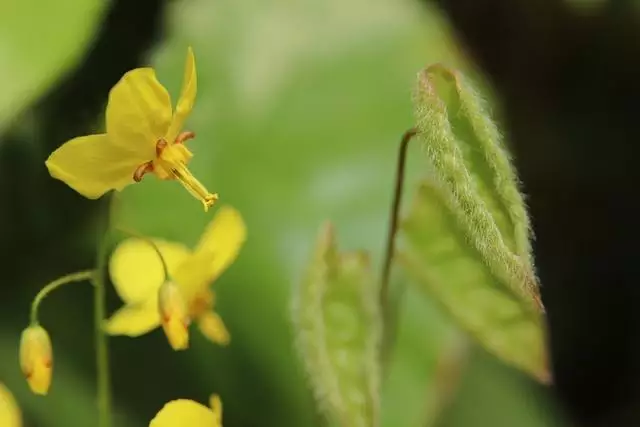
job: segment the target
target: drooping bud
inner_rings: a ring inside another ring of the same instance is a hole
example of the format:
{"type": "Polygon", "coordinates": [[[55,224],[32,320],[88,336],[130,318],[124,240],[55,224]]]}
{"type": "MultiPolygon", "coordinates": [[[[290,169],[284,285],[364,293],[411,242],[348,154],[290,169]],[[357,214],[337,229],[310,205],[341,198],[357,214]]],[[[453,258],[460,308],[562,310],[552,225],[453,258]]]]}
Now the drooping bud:
{"type": "Polygon", "coordinates": [[[189,333],[188,329],[191,321],[185,299],[179,287],[173,281],[167,281],[160,287],[159,294],[159,309],[163,328],[171,347],[175,350],[183,350],[189,347],[189,333]]]}
{"type": "Polygon", "coordinates": [[[42,395],[46,395],[49,389],[51,381],[53,364],[53,358],[51,342],[49,335],[44,328],[38,325],[31,325],[23,331],[20,344],[20,362],[22,371],[31,389],[35,394],[42,395]]]}

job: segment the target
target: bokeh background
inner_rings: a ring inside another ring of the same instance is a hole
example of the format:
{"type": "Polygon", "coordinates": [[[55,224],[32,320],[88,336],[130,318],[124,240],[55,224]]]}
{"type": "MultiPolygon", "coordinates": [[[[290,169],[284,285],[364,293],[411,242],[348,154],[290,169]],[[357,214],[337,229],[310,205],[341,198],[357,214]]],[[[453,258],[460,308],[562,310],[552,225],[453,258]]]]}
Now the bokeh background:
{"type": "MultiPolygon", "coordinates": [[[[110,89],[127,70],[150,64],[177,100],[187,46],[195,50],[199,85],[196,107],[187,124],[194,131],[192,171],[226,203],[240,209],[248,225],[249,238],[237,262],[216,282],[217,307],[231,331],[232,343],[228,348],[216,347],[195,332],[189,352],[172,353],[160,329],[139,339],[111,338],[113,388],[117,427],[145,426],[166,401],[182,397],[205,402],[211,392],[223,396],[225,426],[322,426],[294,350],[289,308],[291,292],[310,254],[318,227],[326,218],[335,222],[342,248],[367,248],[379,267],[385,235],[399,137],[413,124],[411,93],[418,70],[437,61],[463,69],[483,87],[506,131],[529,198],[537,239],[535,248],[550,324],[556,386],[544,388],[468,343],[469,362],[454,369],[462,379],[442,380],[440,360],[452,360],[463,337],[437,308],[408,284],[403,289],[397,341],[383,394],[383,426],[518,427],[581,425],[638,426],[638,303],[634,208],[638,128],[638,9],[634,1],[566,1],[270,0],[103,1],[99,0],[8,1],[0,3],[0,379],[15,393],[29,427],[85,427],[95,425],[95,375],[90,285],[73,285],[50,296],[42,307],[41,320],[52,336],[56,361],[52,390],[46,398],[32,396],[18,369],[17,352],[20,331],[26,326],[31,299],[48,280],[93,265],[97,218],[106,207],[105,201],[88,201],[48,175],[43,160],[69,138],[103,129],[103,110],[110,89]],[[439,398],[451,384],[455,392],[449,405],[442,405],[439,398]]],[[[193,244],[211,216],[178,185],[160,184],[152,178],[127,188],[121,196],[121,221],[146,234],[193,244]]],[[[420,174],[420,148],[411,148],[410,183],[420,174]]],[[[112,288],[109,297],[110,312],[120,304],[112,288]]],[[[404,286],[402,272],[394,272],[395,285],[404,286]]]]}

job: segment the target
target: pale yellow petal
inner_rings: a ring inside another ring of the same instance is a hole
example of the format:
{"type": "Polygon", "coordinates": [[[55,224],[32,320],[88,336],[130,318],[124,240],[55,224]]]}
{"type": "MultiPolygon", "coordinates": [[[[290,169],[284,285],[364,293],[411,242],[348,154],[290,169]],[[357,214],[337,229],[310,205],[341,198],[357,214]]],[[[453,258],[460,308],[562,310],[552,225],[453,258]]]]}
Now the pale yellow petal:
{"type": "Polygon", "coordinates": [[[168,132],[166,138],[168,141],[173,142],[178,134],[183,130],[184,122],[192,110],[195,100],[197,89],[197,79],[194,54],[192,48],[188,48],[181,94],[168,132]]]}
{"type": "Polygon", "coordinates": [[[193,255],[187,259],[176,271],[175,280],[181,287],[188,300],[209,286],[236,258],[246,238],[246,227],[240,213],[227,205],[221,208],[207,227],[196,248],[193,255]]]}
{"type": "Polygon", "coordinates": [[[159,291],[158,307],[160,314],[163,328],[166,336],[171,346],[175,350],[184,350],[188,348],[189,344],[189,327],[191,320],[186,302],[179,287],[171,281],[167,281],[161,287],[159,291]]]}
{"type": "Polygon", "coordinates": [[[169,402],[165,405],[152,420],[149,427],[222,427],[218,415],[205,406],[191,400],[184,399],[180,399],[169,402]]]}
{"type": "Polygon", "coordinates": [[[210,399],[209,404],[213,412],[216,416],[217,420],[217,424],[214,425],[218,426],[218,427],[222,425],[222,402],[220,396],[216,394],[210,395],[210,399]]]}
{"type": "Polygon", "coordinates": [[[107,133],[113,140],[115,144],[137,153],[151,161],[155,156],[155,150],[157,141],[165,136],[171,122],[172,115],[171,102],[168,92],[157,80],[154,70],[150,68],[139,68],[126,73],[110,92],[106,114],[106,121],[107,133]]]}
{"type": "Polygon", "coordinates": [[[84,196],[91,199],[97,199],[109,190],[120,190],[133,182],[134,171],[147,160],[136,153],[129,152],[114,144],[105,133],[74,138],[64,144],[52,153],[45,163],[52,177],[59,179],[84,196]]]}
{"type": "Polygon", "coordinates": [[[212,311],[207,311],[198,318],[198,326],[204,336],[214,343],[221,345],[228,345],[230,341],[230,335],[221,317],[216,313],[212,311]]]}
{"type": "Polygon", "coordinates": [[[220,207],[214,217],[206,227],[195,249],[195,252],[210,251],[220,252],[222,248],[237,247],[245,242],[246,236],[246,227],[244,221],[240,212],[231,206],[226,205],[220,207]]]}
{"type": "Polygon", "coordinates": [[[21,412],[11,392],[0,382],[0,426],[5,427],[22,427],[22,419],[21,412]]]}
{"type": "MultiPolygon", "coordinates": [[[[117,292],[125,303],[132,304],[144,302],[157,292],[166,279],[163,272],[162,262],[154,248],[146,240],[135,238],[129,238],[120,243],[111,256],[109,268],[112,281],[117,292]]],[[[189,249],[184,245],[153,238],[153,241],[160,251],[167,264],[170,274],[174,274],[178,267],[190,254],[189,249]]]]}
{"type": "Polygon", "coordinates": [[[157,296],[144,303],[135,305],[125,305],[115,312],[110,318],[105,321],[104,330],[108,335],[124,335],[134,337],[146,334],[160,325],[160,316],[158,309],[157,296]]]}

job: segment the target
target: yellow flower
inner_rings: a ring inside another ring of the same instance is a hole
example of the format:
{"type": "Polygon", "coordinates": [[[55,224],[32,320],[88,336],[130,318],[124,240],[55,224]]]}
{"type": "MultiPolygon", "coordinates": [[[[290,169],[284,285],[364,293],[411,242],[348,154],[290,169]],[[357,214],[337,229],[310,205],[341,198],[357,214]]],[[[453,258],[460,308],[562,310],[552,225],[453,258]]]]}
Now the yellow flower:
{"type": "Polygon", "coordinates": [[[222,406],[221,401],[218,395],[213,395],[210,399],[210,408],[191,400],[183,399],[175,400],[168,403],[161,409],[151,422],[149,427],[222,427],[222,406]]]}
{"type": "Polygon", "coordinates": [[[20,410],[11,392],[0,382],[0,426],[5,427],[22,427],[22,418],[20,410]]]}
{"type": "Polygon", "coordinates": [[[121,190],[131,183],[140,181],[145,173],[152,173],[162,180],[178,180],[191,194],[202,202],[206,210],[214,204],[219,195],[210,193],[191,173],[186,166],[192,155],[183,142],[196,136],[193,132],[182,132],[183,125],[193,106],[197,87],[195,61],[192,49],[189,47],[180,98],[173,113],[169,93],[158,81],[153,68],[140,68],[127,72],[113,88],[110,93],[106,110],[106,133],[78,137],[68,141],[51,154],[46,163],[52,177],[61,180],[87,198],[97,199],[110,190],[121,190]]]}
{"type": "Polygon", "coordinates": [[[50,338],[45,329],[38,325],[32,325],[24,330],[21,337],[19,354],[21,369],[31,389],[35,394],[46,395],[49,389],[51,382],[53,363],[53,359],[52,348],[50,338]]]}
{"type": "MultiPolygon", "coordinates": [[[[211,341],[224,345],[229,342],[229,334],[221,318],[213,311],[214,295],[209,286],[235,259],[246,238],[246,228],[240,213],[231,207],[222,207],[206,228],[196,248],[192,252],[182,244],[158,240],[153,240],[164,257],[171,277],[165,278],[161,262],[157,254],[148,242],[135,238],[125,240],[116,249],[111,258],[109,267],[113,284],[125,305],[112,315],[106,322],[105,329],[110,335],[126,335],[135,337],[146,333],[160,326],[163,320],[159,310],[159,297],[161,286],[170,279],[177,287],[171,290],[172,298],[177,298],[175,291],[179,289],[179,297],[185,301],[188,308],[188,317],[197,322],[200,330],[211,341]]],[[[169,327],[175,331],[180,326],[174,324],[169,327]]],[[[177,309],[178,318],[183,318],[177,309]]],[[[169,336],[170,344],[174,337],[169,336]]],[[[180,305],[170,305],[175,308],[180,305]]]]}

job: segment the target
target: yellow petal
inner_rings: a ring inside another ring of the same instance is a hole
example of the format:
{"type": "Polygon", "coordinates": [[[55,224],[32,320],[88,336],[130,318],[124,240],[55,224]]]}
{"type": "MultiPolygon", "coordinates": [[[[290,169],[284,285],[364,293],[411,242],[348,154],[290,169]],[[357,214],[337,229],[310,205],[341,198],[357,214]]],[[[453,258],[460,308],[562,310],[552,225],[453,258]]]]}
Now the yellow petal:
{"type": "Polygon", "coordinates": [[[138,167],[148,160],[117,145],[105,134],[77,137],[65,143],[51,154],[45,163],[52,177],[59,179],[84,196],[95,200],[111,189],[119,190],[134,182],[133,177],[134,173],[138,167]]]}
{"type": "Polygon", "coordinates": [[[147,333],[159,326],[160,326],[160,315],[158,311],[158,307],[157,296],[155,296],[147,302],[135,305],[125,305],[115,312],[104,324],[104,331],[110,335],[124,335],[132,337],[136,337],[147,333]]]}
{"type": "Polygon", "coordinates": [[[113,88],[110,93],[106,113],[106,120],[107,134],[113,139],[115,144],[133,151],[150,160],[155,157],[155,149],[157,141],[165,136],[171,122],[172,113],[170,97],[165,88],[158,82],[154,70],[150,68],[139,68],[126,73],[113,88]]]}
{"type": "Polygon", "coordinates": [[[219,315],[212,311],[207,311],[198,318],[198,325],[202,333],[211,341],[217,344],[226,345],[230,342],[230,335],[224,323],[219,315]]]}
{"type": "Polygon", "coordinates": [[[197,90],[197,79],[194,54],[190,46],[188,49],[181,94],[168,132],[166,136],[166,141],[173,142],[183,128],[186,119],[190,113],[193,107],[197,90]]]}
{"type": "Polygon", "coordinates": [[[0,382],[0,426],[5,427],[21,427],[22,423],[22,418],[20,410],[11,392],[0,382]]]}
{"type": "Polygon", "coordinates": [[[246,239],[246,229],[243,219],[238,211],[228,206],[220,207],[216,215],[207,227],[193,255],[184,261],[176,271],[174,277],[188,300],[192,299],[196,294],[204,289],[224,271],[236,258],[242,245],[246,239]]]}
{"type": "Polygon", "coordinates": [[[214,425],[218,427],[222,425],[222,403],[219,395],[215,394],[214,394],[210,396],[210,407],[217,418],[217,424],[214,425]]]}
{"type": "MultiPolygon", "coordinates": [[[[117,292],[124,302],[128,304],[134,304],[143,302],[156,295],[160,287],[165,280],[162,263],[154,248],[147,241],[136,238],[130,238],[120,243],[111,256],[109,268],[112,281],[117,292]]],[[[161,252],[169,270],[170,274],[174,274],[178,267],[190,254],[189,249],[183,245],[158,239],[152,239],[161,252]]]]}
{"type": "Polygon", "coordinates": [[[246,238],[246,227],[240,212],[230,206],[226,205],[221,207],[205,229],[195,249],[196,252],[211,251],[219,251],[224,247],[228,247],[241,245],[246,238]]]}
{"type": "Polygon", "coordinates": [[[171,281],[164,282],[159,291],[159,302],[158,307],[164,331],[171,346],[175,350],[184,350],[188,348],[189,344],[189,330],[190,320],[187,304],[179,287],[171,281]]]}
{"type": "Polygon", "coordinates": [[[210,409],[205,406],[191,400],[184,399],[180,399],[169,402],[165,405],[152,420],[149,427],[221,427],[220,417],[210,409]]]}

